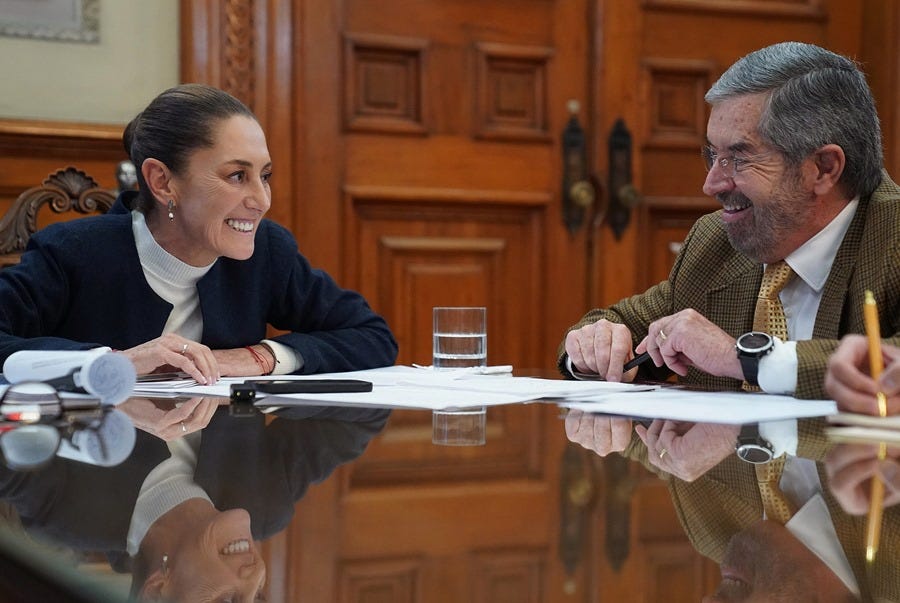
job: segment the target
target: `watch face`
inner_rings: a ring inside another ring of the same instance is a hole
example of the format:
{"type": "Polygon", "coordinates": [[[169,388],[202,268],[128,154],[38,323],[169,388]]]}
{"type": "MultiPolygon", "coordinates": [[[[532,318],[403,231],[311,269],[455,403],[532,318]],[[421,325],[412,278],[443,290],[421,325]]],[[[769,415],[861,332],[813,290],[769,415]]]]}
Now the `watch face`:
{"type": "Polygon", "coordinates": [[[755,464],[761,464],[768,463],[773,458],[773,454],[771,450],[763,446],[756,444],[743,444],[738,447],[737,452],[738,456],[744,461],[755,464]]]}
{"type": "Polygon", "coordinates": [[[768,334],[759,332],[751,332],[743,335],[737,340],[737,344],[743,351],[753,352],[764,349],[771,345],[773,339],[768,334]]]}

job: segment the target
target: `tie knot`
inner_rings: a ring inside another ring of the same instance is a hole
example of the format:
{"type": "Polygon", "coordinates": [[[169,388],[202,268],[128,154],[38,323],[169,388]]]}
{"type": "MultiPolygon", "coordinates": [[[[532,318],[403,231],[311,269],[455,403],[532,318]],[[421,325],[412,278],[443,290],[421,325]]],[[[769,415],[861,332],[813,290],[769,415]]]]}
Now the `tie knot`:
{"type": "Polygon", "coordinates": [[[794,273],[789,265],[783,260],[766,265],[759,292],[759,298],[772,299],[777,296],[790,280],[794,273]]]}

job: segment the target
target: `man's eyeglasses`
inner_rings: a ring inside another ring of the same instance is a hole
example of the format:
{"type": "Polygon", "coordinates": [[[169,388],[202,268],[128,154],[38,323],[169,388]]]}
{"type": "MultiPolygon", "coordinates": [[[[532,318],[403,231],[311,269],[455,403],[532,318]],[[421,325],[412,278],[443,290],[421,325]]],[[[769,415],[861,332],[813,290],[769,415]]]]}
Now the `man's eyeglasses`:
{"type": "Polygon", "coordinates": [[[733,179],[736,174],[774,154],[769,152],[751,156],[741,156],[734,154],[726,156],[720,156],[710,145],[706,145],[701,148],[701,156],[703,157],[707,171],[711,170],[715,164],[718,164],[724,174],[728,177],[733,179]]]}

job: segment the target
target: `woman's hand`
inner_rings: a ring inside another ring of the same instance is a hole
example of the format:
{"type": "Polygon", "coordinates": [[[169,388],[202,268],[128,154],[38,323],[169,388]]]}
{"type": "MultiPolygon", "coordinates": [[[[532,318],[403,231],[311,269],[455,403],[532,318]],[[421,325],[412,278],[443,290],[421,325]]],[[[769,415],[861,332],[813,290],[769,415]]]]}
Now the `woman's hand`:
{"type": "Polygon", "coordinates": [[[220,371],[220,375],[233,377],[242,376],[255,376],[271,374],[276,362],[271,350],[266,345],[258,344],[253,346],[213,351],[220,371]]]}
{"type": "Polygon", "coordinates": [[[138,375],[144,375],[163,370],[180,370],[191,376],[197,382],[206,385],[213,385],[220,377],[219,366],[213,351],[206,346],[172,333],[168,334],[121,352],[129,358],[134,365],[138,375]]]}
{"type": "Polygon", "coordinates": [[[136,427],[168,442],[202,429],[208,425],[220,402],[227,403],[227,399],[209,398],[198,398],[189,399],[171,409],[162,408],[157,402],[170,402],[171,400],[156,401],[146,398],[131,398],[115,407],[127,414],[136,427]]]}

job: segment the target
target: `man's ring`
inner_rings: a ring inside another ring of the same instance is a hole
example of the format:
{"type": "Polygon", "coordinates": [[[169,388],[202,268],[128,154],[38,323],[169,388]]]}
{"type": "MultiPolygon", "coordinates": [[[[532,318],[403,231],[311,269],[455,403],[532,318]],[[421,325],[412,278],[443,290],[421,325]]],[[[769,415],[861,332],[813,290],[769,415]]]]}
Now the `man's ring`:
{"type": "Polygon", "coordinates": [[[663,459],[667,453],[668,452],[666,448],[662,448],[659,452],[658,455],[659,459],[663,459]]]}
{"type": "Polygon", "coordinates": [[[182,432],[185,433],[187,432],[187,429],[185,424],[182,420],[181,424],[182,432]]]}
{"type": "Polygon", "coordinates": [[[667,338],[666,334],[665,333],[662,329],[660,329],[658,335],[659,339],[664,342],[667,338]]]}
{"type": "Polygon", "coordinates": [[[183,344],[180,354],[183,355],[185,354],[188,348],[188,344],[186,343],[184,344],[183,344]]]}

